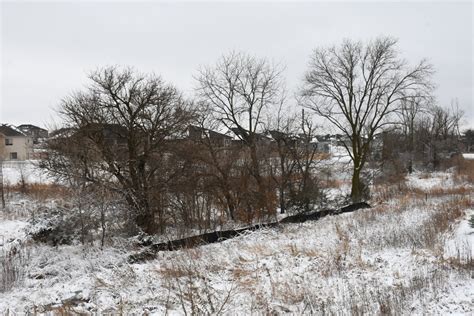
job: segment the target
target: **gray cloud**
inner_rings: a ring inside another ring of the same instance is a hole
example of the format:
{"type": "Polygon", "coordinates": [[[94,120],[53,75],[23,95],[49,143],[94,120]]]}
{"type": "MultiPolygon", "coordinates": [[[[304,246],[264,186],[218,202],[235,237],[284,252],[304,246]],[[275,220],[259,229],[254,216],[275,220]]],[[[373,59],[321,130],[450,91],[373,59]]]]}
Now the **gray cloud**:
{"type": "Polygon", "coordinates": [[[80,89],[86,82],[86,73],[99,66],[114,64],[131,65],[142,71],[153,71],[191,95],[193,86],[192,77],[199,65],[212,63],[222,54],[235,49],[270,58],[285,65],[289,89],[294,90],[298,85],[305,70],[309,55],[316,46],[336,44],[345,38],[368,40],[380,35],[389,35],[399,38],[399,46],[403,56],[410,62],[414,63],[426,57],[436,66],[437,72],[434,78],[438,86],[436,93],[439,104],[448,105],[454,97],[465,110],[468,123],[474,127],[473,86],[473,46],[472,3],[405,3],[280,3],[165,3],[139,2],[27,3],[1,2],[1,28],[2,80],[0,121],[17,124],[29,122],[42,125],[49,122],[60,99],[75,89],[80,89]]]}

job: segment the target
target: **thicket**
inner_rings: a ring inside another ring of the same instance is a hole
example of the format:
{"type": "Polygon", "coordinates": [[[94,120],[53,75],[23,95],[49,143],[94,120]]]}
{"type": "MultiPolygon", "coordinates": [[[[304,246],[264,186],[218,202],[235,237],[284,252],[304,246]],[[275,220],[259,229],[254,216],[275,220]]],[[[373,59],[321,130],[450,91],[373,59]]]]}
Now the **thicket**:
{"type": "MultiPolygon", "coordinates": [[[[75,208],[82,214],[82,197],[91,192],[101,192],[105,205],[118,201],[127,211],[119,216],[131,232],[141,231],[147,234],[164,233],[170,228],[181,232],[193,230],[206,231],[231,223],[267,222],[276,218],[278,212],[306,212],[325,203],[324,187],[329,183],[329,175],[317,166],[324,157],[316,132],[313,114],[320,115],[345,133],[334,142],[346,149],[352,164],[352,185],[350,201],[370,200],[370,186],[378,181],[398,181],[417,167],[436,170],[461,150],[459,124],[463,113],[456,106],[446,109],[436,105],[430,94],[431,66],[423,62],[410,71],[395,51],[397,40],[382,38],[368,44],[345,42],[339,47],[318,51],[308,76],[310,87],[301,92],[300,105],[312,112],[295,111],[287,99],[282,66],[242,53],[231,53],[219,59],[216,64],[201,68],[195,77],[196,87],[193,99],[186,99],[179,90],[156,75],[139,73],[130,68],[108,67],[91,72],[87,88],[65,97],[59,107],[63,125],[53,133],[48,142],[48,155],[40,164],[56,179],[78,193],[75,208]],[[339,120],[331,116],[334,99],[347,117],[339,120]],[[374,88],[370,73],[390,73],[378,79],[386,89],[374,88]],[[366,101],[363,87],[372,88],[379,98],[366,101]],[[343,91],[355,89],[361,93],[360,102],[356,102],[343,91]],[[361,76],[361,82],[346,86],[344,78],[361,76]],[[324,65],[331,67],[335,80],[324,77],[324,65]],[[346,69],[343,62],[353,60],[354,67],[346,69]],[[353,103],[344,109],[346,97],[353,103]],[[381,56],[387,56],[387,61],[379,65],[381,56]],[[336,70],[343,68],[350,72],[342,74],[336,70]],[[331,97],[326,96],[324,88],[330,89],[331,97]],[[408,71],[406,81],[399,76],[408,71]],[[337,59],[339,52],[345,58],[337,59]]],[[[83,231],[88,228],[80,222],[83,231]]]]}

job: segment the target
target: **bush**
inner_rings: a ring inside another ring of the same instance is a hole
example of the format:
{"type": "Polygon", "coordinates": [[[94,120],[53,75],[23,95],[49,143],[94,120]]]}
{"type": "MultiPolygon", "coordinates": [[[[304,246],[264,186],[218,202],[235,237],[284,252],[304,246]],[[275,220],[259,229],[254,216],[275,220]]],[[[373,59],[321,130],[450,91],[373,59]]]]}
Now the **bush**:
{"type": "Polygon", "coordinates": [[[37,218],[30,221],[34,227],[31,232],[32,239],[36,241],[48,244],[52,246],[63,245],[69,245],[74,243],[74,241],[80,241],[81,233],[79,222],[79,217],[77,213],[77,209],[72,209],[58,208],[53,210],[49,210],[37,216],[37,218]]]}

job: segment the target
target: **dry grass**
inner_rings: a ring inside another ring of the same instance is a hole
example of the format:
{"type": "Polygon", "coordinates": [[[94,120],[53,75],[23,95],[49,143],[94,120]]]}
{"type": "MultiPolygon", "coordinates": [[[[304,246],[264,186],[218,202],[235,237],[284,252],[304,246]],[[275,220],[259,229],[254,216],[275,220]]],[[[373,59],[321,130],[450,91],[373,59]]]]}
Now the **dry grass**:
{"type": "MultiPolygon", "coordinates": [[[[436,188],[426,191],[410,188],[401,182],[392,185],[378,186],[373,190],[374,196],[373,208],[356,212],[348,216],[328,217],[321,227],[318,222],[311,229],[322,229],[323,236],[332,240],[320,240],[308,245],[294,240],[299,229],[308,229],[305,225],[291,225],[284,230],[287,234],[273,238],[262,233],[262,240],[235,242],[234,247],[239,247],[239,252],[232,261],[213,254],[211,248],[197,248],[165,255],[156,272],[162,287],[168,291],[170,297],[159,297],[160,303],[174,311],[178,310],[190,314],[219,314],[223,312],[232,312],[233,293],[242,304],[241,297],[246,295],[249,313],[264,314],[294,313],[299,314],[408,314],[413,301],[420,301],[421,311],[430,301],[430,295],[445,291],[450,275],[458,271],[471,273],[474,269],[472,253],[466,258],[461,252],[457,257],[443,259],[442,245],[445,241],[445,235],[464,214],[464,210],[474,206],[469,189],[464,187],[446,188],[436,188]],[[390,269],[388,259],[382,256],[380,260],[378,254],[391,249],[395,252],[400,251],[416,264],[426,265],[426,270],[414,268],[415,274],[405,275],[402,270],[394,270],[394,284],[384,283],[380,276],[384,269],[390,269]],[[328,290],[323,283],[335,281],[343,283],[333,294],[323,293],[320,289],[328,290]],[[222,294],[222,285],[225,278],[232,280],[232,287],[222,294]],[[280,258],[287,258],[290,263],[280,262],[280,258]],[[292,264],[295,270],[284,271],[292,264]],[[413,212],[419,212],[421,216],[414,216],[413,212]],[[262,262],[272,262],[266,267],[262,262]],[[269,247],[270,243],[279,247],[269,247]],[[349,295],[338,295],[343,292],[349,295]]],[[[47,196],[51,188],[47,186],[31,189],[47,196]]],[[[57,310],[58,314],[75,312],[68,305],[57,310]]],[[[311,235],[317,239],[321,235],[311,235]]]]}
{"type": "Polygon", "coordinates": [[[285,246],[285,251],[295,257],[299,255],[300,255],[300,250],[299,250],[297,245],[293,243],[290,244],[285,246]]]}
{"type": "Polygon", "coordinates": [[[256,272],[242,267],[235,267],[230,270],[235,280],[240,280],[251,276],[256,272]]]}
{"type": "Polygon", "coordinates": [[[293,305],[301,303],[305,297],[305,293],[300,288],[293,286],[295,285],[289,282],[278,282],[272,287],[273,297],[287,305],[293,305]]]}
{"type": "MultiPolygon", "coordinates": [[[[215,288],[212,281],[209,276],[218,272],[208,265],[204,268],[196,261],[186,256],[181,258],[176,258],[166,263],[162,268],[157,271],[161,276],[162,281],[169,294],[165,305],[168,309],[173,305],[179,306],[185,314],[198,315],[205,314],[219,314],[223,312],[228,304],[235,289],[234,282],[225,294],[215,288]]],[[[226,267],[220,267],[221,270],[226,267]]]]}
{"type": "Polygon", "coordinates": [[[254,269],[250,267],[246,266],[235,266],[230,271],[232,276],[232,280],[237,284],[237,288],[243,289],[249,291],[253,291],[258,283],[259,280],[257,276],[262,272],[257,268],[254,269]]]}
{"type": "Polygon", "coordinates": [[[470,200],[467,198],[463,198],[459,199],[454,199],[445,203],[442,203],[433,215],[422,225],[420,235],[424,247],[434,249],[442,242],[443,235],[451,229],[456,220],[464,216],[464,205],[471,204],[470,200]]]}
{"type": "MultiPolygon", "coordinates": [[[[335,222],[333,231],[338,241],[337,246],[323,255],[315,251],[311,255],[326,263],[319,266],[318,273],[324,278],[337,277],[352,269],[367,270],[371,266],[362,257],[362,250],[383,250],[389,248],[394,248],[422,250],[416,257],[421,258],[430,254],[436,257],[442,257],[441,250],[447,233],[453,229],[453,225],[464,215],[464,210],[473,206],[473,202],[469,195],[472,191],[467,187],[444,188],[435,188],[427,192],[410,188],[403,184],[398,184],[391,186],[379,187],[379,199],[390,197],[391,203],[387,204],[379,204],[372,208],[355,214],[351,221],[335,222]],[[400,224],[403,218],[411,218],[410,212],[421,212],[427,215],[425,219],[406,226],[400,224]],[[364,231],[370,231],[373,225],[379,226],[383,222],[388,228],[370,236],[364,236],[364,231]]],[[[379,313],[400,313],[407,308],[403,304],[428,288],[433,291],[442,289],[444,275],[428,273],[414,278],[407,284],[389,290],[389,294],[383,293],[377,296],[366,294],[371,300],[379,302],[379,313]]],[[[348,304],[346,311],[370,313],[373,307],[348,304]]],[[[285,250],[293,256],[301,255],[304,249],[294,244],[289,244],[285,250]]],[[[464,261],[462,265],[468,268],[471,261],[464,261]]]]}
{"type": "Polygon", "coordinates": [[[69,188],[56,184],[47,184],[49,185],[41,184],[32,184],[28,190],[28,194],[32,196],[36,199],[40,201],[53,200],[69,200],[73,198],[74,194],[69,188]]]}
{"type": "Polygon", "coordinates": [[[325,180],[321,180],[320,183],[321,188],[325,189],[332,188],[342,188],[340,187],[348,183],[348,181],[341,180],[335,179],[323,179],[325,180]]]}
{"type": "Polygon", "coordinates": [[[339,241],[339,244],[335,251],[334,256],[334,264],[337,270],[340,271],[343,269],[350,249],[350,238],[348,233],[346,229],[342,229],[338,223],[336,223],[335,226],[335,231],[339,241]]]}
{"type": "Polygon", "coordinates": [[[312,158],[317,161],[326,160],[330,158],[331,158],[331,154],[329,153],[316,153],[312,158]]]}
{"type": "Polygon", "coordinates": [[[428,196],[435,197],[450,195],[459,195],[468,196],[472,191],[472,189],[468,187],[462,186],[458,187],[449,187],[445,188],[441,187],[432,188],[426,192],[420,190],[416,190],[416,191],[419,195],[423,195],[423,193],[426,193],[430,195],[428,196]]]}
{"type": "Polygon", "coordinates": [[[270,256],[274,254],[274,251],[267,246],[263,244],[258,243],[256,244],[252,244],[245,247],[244,248],[243,250],[246,252],[250,253],[260,258],[262,257],[266,257],[270,256]]]}
{"type": "Polygon", "coordinates": [[[197,272],[189,266],[178,265],[174,264],[168,264],[163,266],[156,270],[156,272],[160,274],[163,278],[169,278],[173,279],[185,277],[195,277],[197,276],[197,272]]]}
{"type": "Polygon", "coordinates": [[[20,184],[11,185],[5,186],[6,192],[17,193],[23,193],[36,199],[40,200],[51,199],[66,198],[70,198],[71,196],[70,190],[66,187],[61,185],[55,184],[47,184],[35,183],[29,184],[29,183],[24,186],[20,184]]]}
{"type": "Polygon", "coordinates": [[[472,160],[460,159],[457,165],[455,176],[455,179],[459,182],[467,181],[470,183],[474,183],[474,160],[472,160]]]}
{"type": "Polygon", "coordinates": [[[474,278],[474,259],[471,246],[470,248],[469,246],[468,251],[469,252],[462,252],[462,253],[466,255],[462,255],[461,256],[461,251],[459,251],[456,257],[450,257],[444,260],[450,267],[454,267],[460,270],[467,272],[469,278],[474,278]]]}
{"type": "Polygon", "coordinates": [[[301,249],[299,249],[299,254],[303,255],[307,257],[313,258],[317,257],[321,257],[321,252],[316,250],[317,249],[303,248],[301,249]]]}
{"type": "MultiPolygon", "coordinates": [[[[404,182],[394,182],[396,183],[388,182],[391,184],[383,184],[375,185],[372,189],[372,202],[381,203],[395,199],[404,204],[409,200],[410,204],[413,200],[420,199],[424,199],[426,200],[432,197],[439,197],[453,195],[458,195],[467,196],[472,193],[472,188],[468,186],[462,185],[451,187],[453,186],[439,186],[428,189],[423,189],[414,187],[410,187],[404,182]]],[[[466,184],[464,172],[462,176],[454,176],[463,180],[455,181],[461,184],[466,184]]],[[[426,179],[432,176],[424,173],[419,176],[420,179],[426,179]]],[[[471,171],[474,175],[474,164],[473,162],[471,171]]]]}
{"type": "Polygon", "coordinates": [[[8,291],[15,286],[21,284],[25,276],[26,270],[27,265],[30,259],[31,254],[31,250],[29,246],[20,243],[12,247],[8,251],[0,250],[0,293],[8,291]]]}
{"type": "Polygon", "coordinates": [[[6,205],[5,209],[0,210],[0,216],[7,219],[15,219],[33,217],[47,209],[50,202],[59,203],[65,205],[72,199],[72,192],[67,188],[63,186],[54,184],[36,184],[27,184],[23,189],[21,185],[5,186],[5,193],[6,205]]]}
{"type": "Polygon", "coordinates": [[[412,191],[408,187],[405,183],[399,182],[401,183],[389,184],[391,185],[383,184],[375,185],[372,189],[372,200],[378,203],[384,202],[390,200],[411,194],[412,191]]]}
{"type": "MultiPolygon", "coordinates": [[[[452,229],[454,223],[459,219],[464,216],[464,210],[472,205],[472,200],[468,197],[447,195],[451,198],[445,201],[433,203],[423,200],[412,200],[404,197],[396,204],[389,207],[389,212],[387,212],[387,207],[379,207],[365,212],[353,220],[357,223],[358,230],[366,231],[371,231],[370,226],[382,222],[386,222],[388,227],[379,233],[371,233],[366,236],[367,242],[367,246],[374,249],[395,248],[426,249],[437,250],[443,242],[444,235],[452,229]],[[412,216],[409,212],[420,212],[421,219],[409,225],[403,225],[404,221],[412,216]]],[[[352,238],[356,240],[364,237],[356,233],[352,238]]]]}

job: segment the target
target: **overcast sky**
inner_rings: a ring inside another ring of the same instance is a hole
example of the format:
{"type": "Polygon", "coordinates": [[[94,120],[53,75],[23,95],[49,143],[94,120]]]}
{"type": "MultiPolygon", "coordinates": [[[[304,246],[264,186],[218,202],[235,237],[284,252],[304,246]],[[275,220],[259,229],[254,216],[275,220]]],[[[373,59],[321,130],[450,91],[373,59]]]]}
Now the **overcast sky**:
{"type": "Polygon", "coordinates": [[[86,73],[100,66],[111,65],[131,65],[144,72],[155,72],[190,96],[193,90],[193,76],[200,65],[212,64],[223,54],[232,50],[242,50],[286,65],[286,76],[289,89],[295,89],[300,83],[312,50],[317,47],[338,44],[344,39],[369,40],[381,35],[390,35],[399,39],[399,49],[409,62],[414,63],[425,57],[433,63],[437,71],[434,80],[438,86],[436,93],[439,104],[448,106],[455,97],[465,110],[467,123],[474,128],[473,79],[473,2],[399,2],[395,3],[343,2],[326,3],[322,2],[268,2],[256,3],[242,2],[222,3],[113,2],[37,2],[32,3],[24,2],[1,2],[1,92],[0,121],[14,124],[31,123],[44,126],[50,124],[61,98],[86,85],[86,73]]]}

